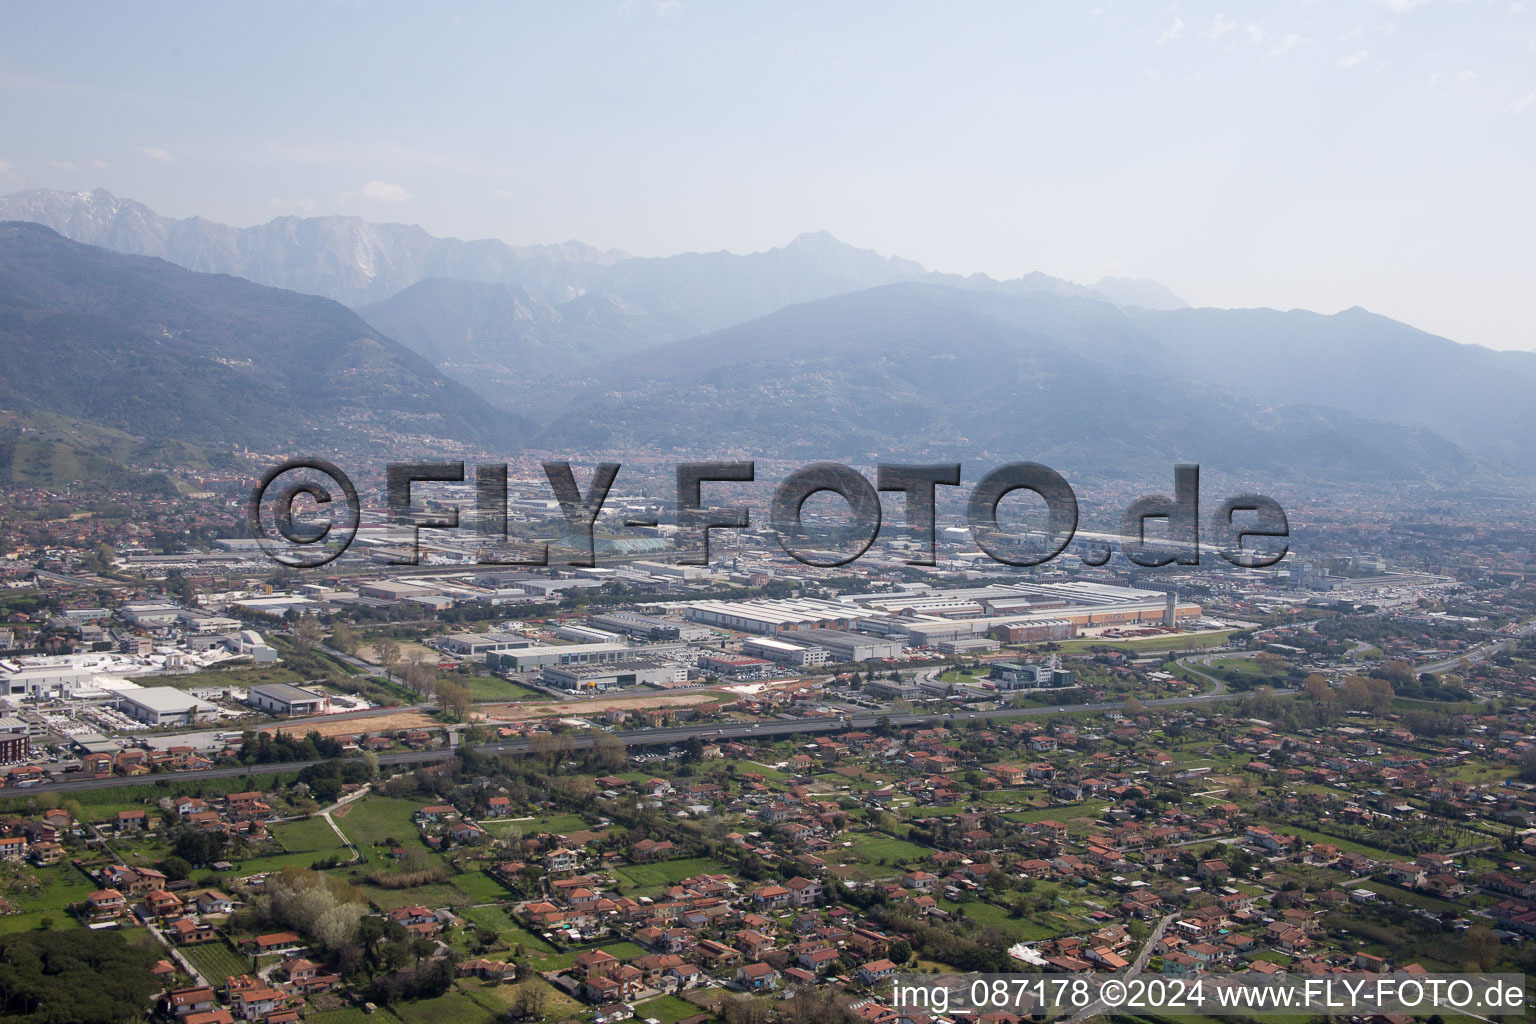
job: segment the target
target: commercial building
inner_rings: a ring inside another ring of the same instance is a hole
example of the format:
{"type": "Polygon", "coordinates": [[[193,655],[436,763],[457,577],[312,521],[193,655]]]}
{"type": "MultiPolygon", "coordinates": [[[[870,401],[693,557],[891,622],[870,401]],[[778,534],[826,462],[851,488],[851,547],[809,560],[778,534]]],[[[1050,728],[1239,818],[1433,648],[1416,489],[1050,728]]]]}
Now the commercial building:
{"type": "Polygon", "coordinates": [[[774,664],[763,659],[740,655],[718,654],[708,654],[699,658],[699,667],[705,671],[726,678],[737,680],[761,679],[774,674],[774,664]]]}
{"type": "Polygon", "coordinates": [[[546,646],[533,646],[518,650],[488,652],[486,656],[488,667],[495,671],[514,671],[551,666],[598,664],[623,660],[634,655],[636,649],[620,643],[595,643],[546,646]]]}
{"type": "Polygon", "coordinates": [[[526,637],[502,631],[489,631],[485,633],[465,633],[451,634],[440,639],[439,644],[445,652],[461,657],[480,658],[493,651],[500,651],[521,649],[533,646],[534,641],[526,637]]]}
{"type": "Polygon", "coordinates": [[[15,696],[42,697],[64,696],[79,690],[93,688],[95,674],[72,666],[21,668],[0,676],[0,685],[6,694],[15,696]]]}
{"type": "Polygon", "coordinates": [[[990,665],[988,679],[1000,690],[1010,690],[1070,687],[1076,684],[1073,671],[1061,669],[1054,661],[1044,665],[1038,665],[998,660],[990,665]]]}
{"type": "Polygon", "coordinates": [[[250,687],[246,702],[258,709],[272,714],[285,716],[323,713],[329,706],[329,697],[291,684],[267,684],[250,687]]]}
{"type": "Polygon", "coordinates": [[[899,658],[902,654],[904,645],[900,640],[883,638],[833,629],[812,628],[797,630],[791,635],[794,643],[818,647],[828,651],[831,661],[839,663],[860,662],[869,660],[899,658]]]}
{"type": "Polygon", "coordinates": [[[686,682],[688,677],[686,666],[668,662],[660,663],[632,660],[598,665],[547,666],[541,672],[541,681],[546,685],[577,692],[600,692],[634,686],[686,682]]]}
{"type": "Polygon", "coordinates": [[[651,641],[684,641],[705,640],[714,635],[711,630],[700,626],[665,618],[621,611],[595,615],[587,621],[596,628],[624,634],[651,641]]]}
{"type": "Polygon", "coordinates": [[[118,702],[119,709],[139,721],[151,726],[188,724],[209,719],[219,714],[219,707],[172,687],[146,687],[119,691],[118,702]]]}
{"type": "Polygon", "coordinates": [[[11,717],[0,717],[0,764],[13,764],[27,759],[30,754],[30,726],[22,719],[11,717]]]}
{"type": "Polygon", "coordinates": [[[827,648],[790,643],[786,641],[767,637],[754,637],[744,641],[742,645],[744,652],[750,655],[797,668],[823,665],[829,661],[830,656],[827,648]]]}
{"type": "Polygon", "coordinates": [[[764,599],[737,602],[723,601],[699,601],[688,605],[684,614],[690,621],[751,633],[768,634],[817,628],[846,629],[863,613],[858,608],[844,603],[814,599],[764,599]]]}

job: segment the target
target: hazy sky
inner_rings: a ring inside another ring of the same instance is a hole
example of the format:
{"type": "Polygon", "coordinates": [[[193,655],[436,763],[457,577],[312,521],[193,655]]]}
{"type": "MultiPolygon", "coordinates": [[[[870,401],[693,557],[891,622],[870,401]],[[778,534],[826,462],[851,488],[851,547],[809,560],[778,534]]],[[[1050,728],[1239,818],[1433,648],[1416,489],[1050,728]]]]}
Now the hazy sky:
{"type": "Polygon", "coordinates": [[[1536,13],[1519,0],[1296,4],[760,4],[641,0],[595,4],[9,4],[0,43],[0,189],[105,187],[168,213],[249,225],[282,213],[342,213],[421,224],[433,233],[531,243],[578,239],[643,255],[770,248],[812,228],[946,271],[1012,276],[1036,269],[1083,282],[1111,273],[1156,278],[1196,305],[1340,308],[1359,304],[1456,339],[1504,348],[1536,348],[1529,309],[1536,269],[1536,13]]]}

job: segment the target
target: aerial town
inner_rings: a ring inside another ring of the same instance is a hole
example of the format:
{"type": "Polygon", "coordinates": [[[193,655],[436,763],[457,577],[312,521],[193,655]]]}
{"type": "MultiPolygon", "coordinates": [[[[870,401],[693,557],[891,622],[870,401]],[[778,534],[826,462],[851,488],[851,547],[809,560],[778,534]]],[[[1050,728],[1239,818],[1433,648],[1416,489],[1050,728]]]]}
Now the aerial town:
{"type": "Polygon", "coordinates": [[[591,565],[519,569],[471,564],[456,533],[424,538],[420,565],[387,565],[388,544],[363,545],[321,571],[285,571],[238,537],[157,545],[124,520],[32,517],[2,563],[0,932],[68,942],[70,934],[127,936],[137,966],[126,990],[153,1012],[192,1024],[238,1021],[507,1020],[755,1024],[783,1011],[829,1021],[907,1024],[918,1019],[890,1002],[898,972],[1151,972],[1172,976],[1530,968],[1536,928],[1536,586],[1473,549],[1427,560],[1400,530],[1375,530],[1382,553],[1360,554],[1358,523],[1323,532],[1340,553],[1251,568],[1054,564],[1023,574],[943,543],[934,567],[913,567],[900,550],[836,570],[809,567],[747,536],[702,567],[622,552],[591,565]]]}

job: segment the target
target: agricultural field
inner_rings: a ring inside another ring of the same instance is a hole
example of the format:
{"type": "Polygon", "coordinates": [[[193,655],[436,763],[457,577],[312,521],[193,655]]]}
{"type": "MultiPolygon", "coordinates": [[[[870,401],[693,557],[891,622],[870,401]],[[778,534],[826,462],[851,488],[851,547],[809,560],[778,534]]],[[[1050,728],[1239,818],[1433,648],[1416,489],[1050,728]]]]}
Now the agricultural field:
{"type": "Polygon", "coordinates": [[[8,863],[0,866],[0,899],[16,912],[0,914],[0,934],[47,927],[57,929],[77,927],[80,923],[68,908],[70,904],[81,901],[98,888],[88,877],[68,863],[38,868],[28,864],[8,863]]]}
{"type": "Polygon", "coordinates": [[[277,823],[269,828],[271,834],[289,853],[326,851],[344,849],[344,844],[324,818],[317,816],[297,821],[277,823]]]}
{"type": "Polygon", "coordinates": [[[384,853],[375,848],[388,842],[402,846],[422,845],[413,816],[422,805],[421,801],[385,797],[371,794],[334,811],[333,817],[343,832],[360,850],[367,861],[375,863],[384,861],[384,853]]]}
{"type": "Polygon", "coordinates": [[[250,973],[254,969],[249,959],[233,949],[221,939],[217,941],[182,948],[182,952],[198,971],[213,985],[220,985],[229,977],[250,973]]]}
{"type": "Polygon", "coordinates": [[[627,865],[614,869],[614,874],[625,882],[626,895],[635,895],[634,890],[660,889],[686,878],[705,873],[730,873],[729,868],[710,858],[691,858],[645,864],[627,865]]]}

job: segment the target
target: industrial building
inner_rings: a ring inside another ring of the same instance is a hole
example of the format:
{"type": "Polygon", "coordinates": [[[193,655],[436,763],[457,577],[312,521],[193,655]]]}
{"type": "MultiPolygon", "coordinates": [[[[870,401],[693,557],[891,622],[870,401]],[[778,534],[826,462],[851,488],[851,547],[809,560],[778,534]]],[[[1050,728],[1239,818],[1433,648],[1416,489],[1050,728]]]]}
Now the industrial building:
{"type": "Polygon", "coordinates": [[[291,684],[267,684],[250,687],[246,702],[259,710],[281,716],[315,714],[324,713],[329,707],[329,697],[291,684]]]}
{"type": "Polygon", "coordinates": [[[1076,684],[1073,671],[1060,669],[1059,660],[1054,658],[1042,665],[1005,661],[992,662],[987,679],[1000,690],[1014,690],[1070,687],[1076,684]]]}
{"type": "Polygon", "coordinates": [[[699,667],[718,676],[735,680],[745,680],[765,678],[774,674],[775,670],[772,663],[763,659],[741,655],[719,654],[706,654],[699,659],[699,667]]]}
{"type": "Polygon", "coordinates": [[[862,613],[859,608],[844,603],[814,599],[764,599],[744,601],[699,601],[688,605],[685,613],[688,620],[750,633],[767,634],[818,628],[848,629],[862,613]]]}
{"type": "Polygon", "coordinates": [[[30,755],[30,726],[23,720],[13,717],[0,717],[0,764],[11,764],[26,760],[30,755]]]}
{"type": "Polygon", "coordinates": [[[831,661],[839,663],[859,662],[871,660],[900,658],[904,645],[900,640],[882,638],[874,636],[832,629],[811,628],[798,630],[792,634],[793,643],[821,647],[828,651],[831,661]]]}
{"type": "Polygon", "coordinates": [[[706,640],[714,635],[710,629],[683,622],[631,612],[620,611],[596,615],[587,621],[596,628],[624,634],[651,641],[685,641],[706,640]]]}
{"type": "Polygon", "coordinates": [[[671,663],[655,663],[644,661],[632,660],[595,665],[546,666],[541,673],[541,681],[546,685],[578,692],[598,692],[640,685],[686,682],[688,677],[687,666],[671,663]]]}
{"type": "Polygon", "coordinates": [[[742,646],[744,652],[752,656],[797,668],[818,666],[828,663],[830,655],[826,648],[821,647],[800,645],[768,637],[754,637],[744,641],[742,646]]]}
{"type": "Polygon", "coordinates": [[[94,686],[95,673],[70,666],[22,668],[0,676],[0,685],[8,695],[32,697],[51,697],[62,696],[94,686]]]}
{"type": "Polygon", "coordinates": [[[636,649],[620,643],[593,643],[547,646],[534,646],[516,650],[489,652],[486,656],[488,667],[493,671],[514,671],[551,666],[598,664],[623,660],[634,655],[636,649]]]}
{"type": "Polygon", "coordinates": [[[534,645],[534,641],[526,637],[506,632],[490,631],[484,633],[460,633],[447,635],[438,641],[441,649],[447,653],[462,657],[479,658],[490,652],[527,648],[534,645]]]}
{"type": "Polygon", "coordinates": [[[139,721],[151,726],[190,724],[215,717],[220,712],[217,706],[172,687],[142,687],[118,692],[118,705],[120,710],[139,721]]]}

